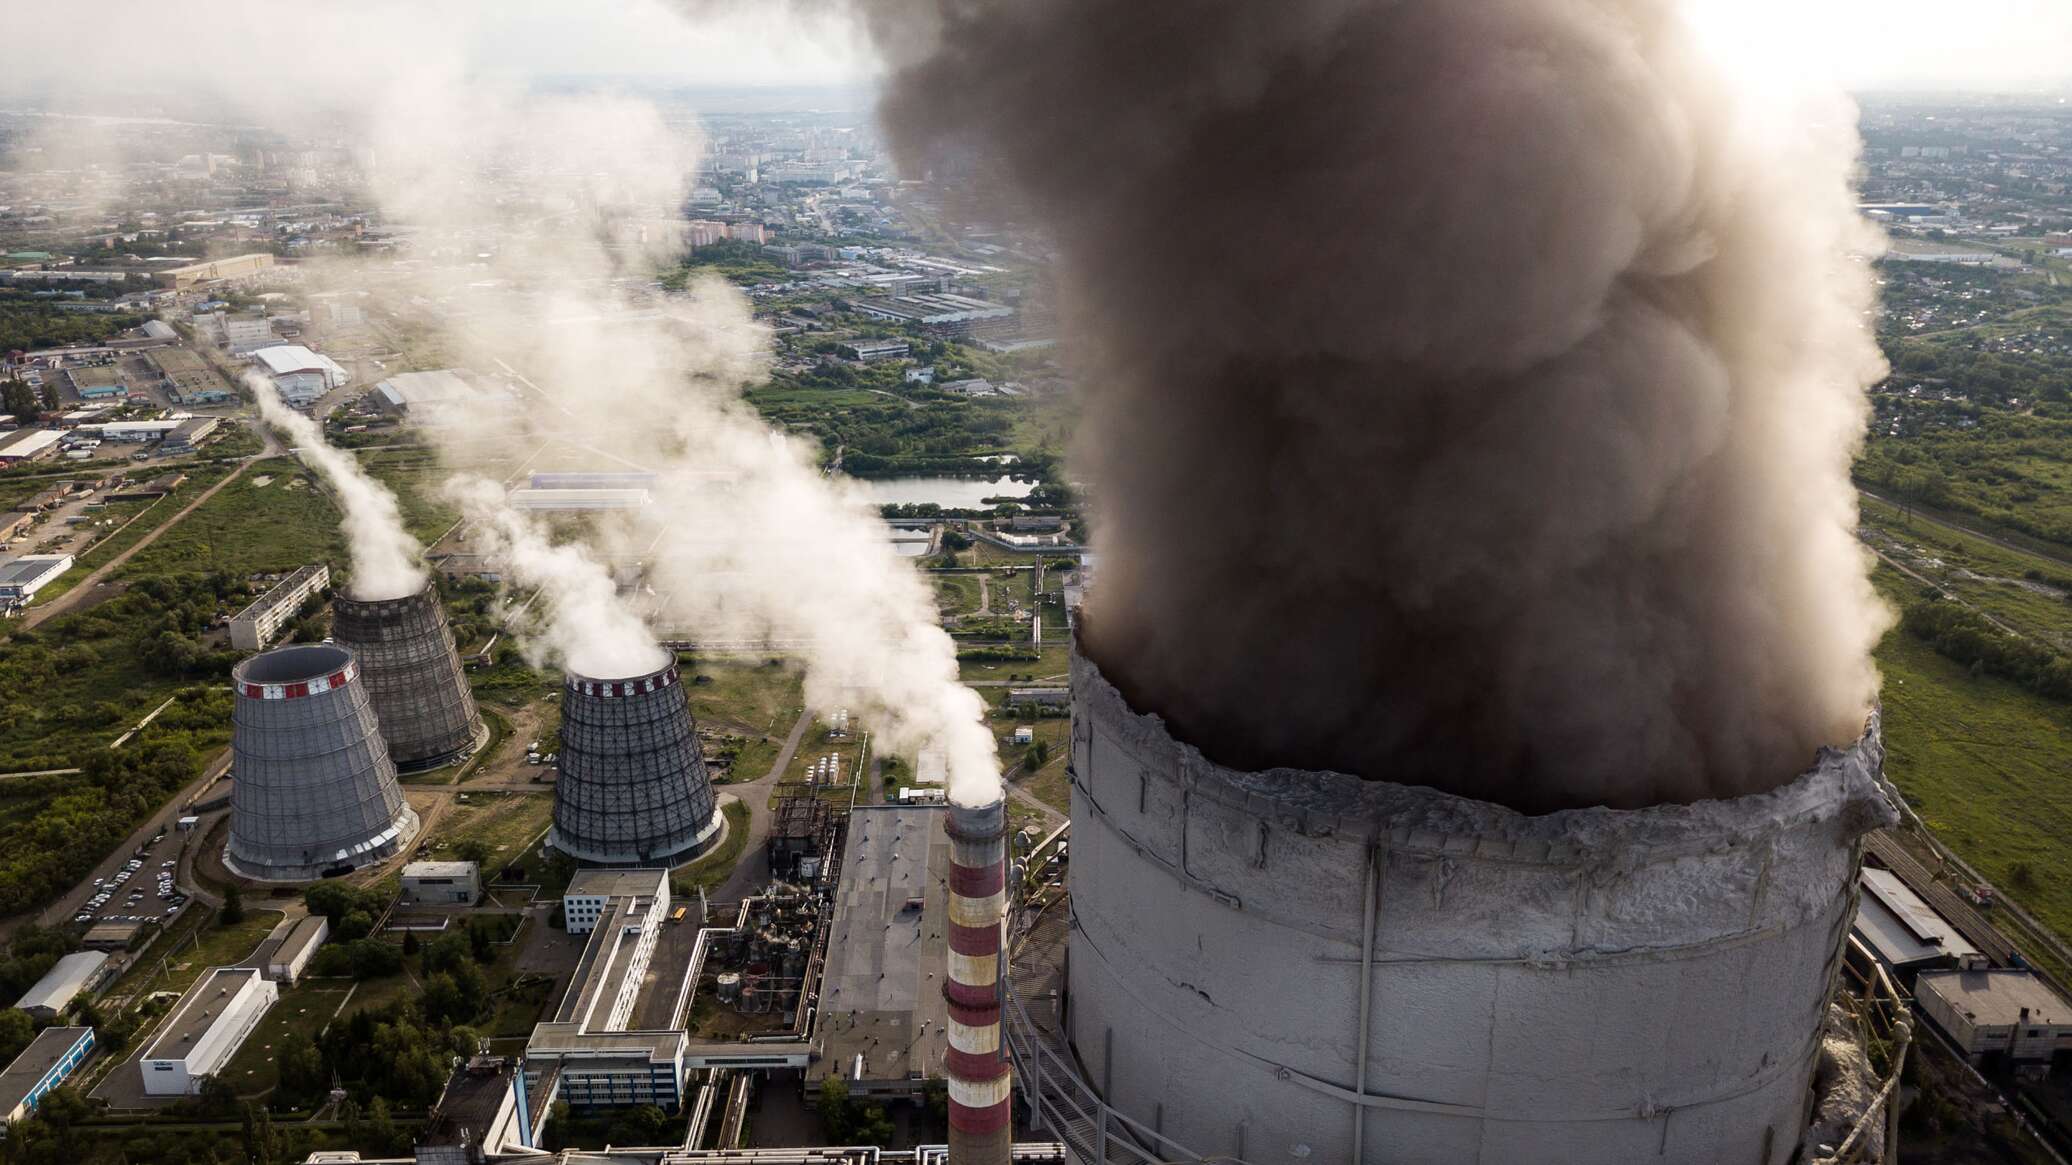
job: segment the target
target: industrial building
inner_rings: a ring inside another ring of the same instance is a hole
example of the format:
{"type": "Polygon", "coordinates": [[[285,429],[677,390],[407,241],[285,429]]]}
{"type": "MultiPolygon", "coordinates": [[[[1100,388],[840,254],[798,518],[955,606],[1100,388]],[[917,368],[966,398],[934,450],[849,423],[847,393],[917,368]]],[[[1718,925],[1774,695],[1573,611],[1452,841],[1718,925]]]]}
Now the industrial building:
{"type": "Polygon", "coordinates": [[[1656,1161],[1783,1165],[1798,1154],[1823,1026],[1855,896],[1859,837],[1897,817],[1880,774],[1882,748],[1875,719],[1857,746],[1824,751],[1813,769],[1771,792],[1731,800],[1531,815],[1430,790],[1326,772],[1242,772],[1215,765],[1113,687],[1090,658],[1074,654],[1070,926],[1057,929],[1065,996],[1020,996],[1034,1018],[1016,1036],[1021,1055],[1042,1055],[1041,1068],[1018,1074],[1099,1106],[1099,1128],[1128,1128],[1164,1160],[1221,1154],[1252,1161],[1588,1163],[1656,1161]]]}
{"type": "Polygon", "coordinates": [[[489,385],[458,368],[396,374],[376,384],[373,402],[381,411],[429,424],[459,424],[479,419],[485,410],[510,408],[517,404],[516,396],[500,385],[489,385]]]}
{"type": "Polygon", "coordinates": [[[13,1006],[28,1013],[33,1019],[48,1022],[58,1019],[79,995],[98,981],[109,958],[106,953],[95,951],[81,951],[62,956],[13,1006]]]}
{"type": "Polygon", "coordinates": [[[292,408],[305,408],[313,404],[329,390],[343,385],[348,378],[346,371],[334,361],[302,345],[274,345],[260,348],[250,354],[272,382],[283,400],[292,408]]]}
{"type": "Polygon", "coordinates": [[[278,987],[255,967],[219,967],[209,969],[182,997],[138,1062],[146,1096],[178,1096],[198,1093],[202,1080],[223,1068],[278,998],[278,987]]]}
{"type": "Polygon", "coordinates": [[[568,673],[563,690],[559,765],[550,842],[555,849],[586,862],[609,865],[641,865],[687,861],[717,842],[724,828],[674,658],[653,672],[626,678],[594,678],[568,673]]]}
{"type": "Polygon", "coordinates": [[[277,339],[270,320],[263,312],[240,315],[226,315],[220,319],[224,341],[235,353],[246,353],[275,344],[277,339]]]}
{"type": "Polygon", "coordinates": [[[925,294],[885,298],[866,298],[853,301],[851,307],[860,314],[895,323],[915,325],[934,336],[957,339],[989,338],[1009,334],[1014,328],[1015,310],[999,304],[952,294],[925,294]]]}
{"type": "Polygon", "coordinates": [[[648,1027],[630,1026],[670,903],[667,869],[583,870],[572,879],[562,902],[568,933],[591,935],[553,1017],[535,1026],[526,1049],[528,1088],[542,1106],[555,1097],[579,1109],[648,1104],[671,1111],[681,1104],[688,1036],[674,1022],[684,994],[676,983],[657,982],[657,989],[667,995],[668,1021],[648,1027]]]}
{"type": "Polygon", "coordinates": [[[320,594],[330,586],[329,566],[320,563],[301,567],[275,584],[231,619],[230,638],[234,648],[255,652],[269,645],[281,627],[294,619],[304,604],[312,597],[320,594]]]}
{"type": "Polygon", "coordinates": [[[188,403],[191,399],[199,403],[199,397],[212,389],[220,390],[220,384],[205,362],[194,352],[182,347],[170,347],[157,350],[149,354],[148,359],[159,375],[161,387],[173,404],[188,403]]]}
{"type": "Polygon", "coordinates": [[[486,736],[486,730],[468,685],[437,591],[428,583],[412,595],[366,600],[344,593],[334,598],[334,638],[355,651],[389,756],[400,773],[427,771],[467,756],[486,736]]]}
{"type": "Polygon", "coordinates": [[[353,652],[341,645],[288,646],[243,660],[233,671],[233,750],[236,775],[225,863],[240,876],[265,881],[307,881],[385,860],[406,848],[418,831],[419,820],[402,795],[353,652]]]}
{"type": "Polygon", "coordinates": [[[1912,986],[1915,977],[1924,970],[1981,968],[1987,965],[1987,957],[1889,870],[1866,866],[1860,873],[1861,890],[1853,932],[1903,985],[1912,986]]]}
{"type": "Polygon", "coordinates": [[[69,554],[24,555],[0,562],[0,606],[26,603],[40,590],[72,568],[75,559],[69,554]]]}
{"type": "Polygon", "coordinates": [[[841,344],[839,349],[843,355],[855,360],[867,363],[904,358],[909,354],[910,344],[903,340],[870,339],[850,341],[841,344]]]}
{"type": "Polygon", "coordinates": [[[657,482],[658,475],[650,471],[575,471],[571,472],[535,472],[529,475],[529,487],[534,490],[651,490],[657,482]]]}
{"type": "Polygon", "coordinates": [[[1938,1026],[1977,1065],[1996,1057],[2014,1063],[2050,1062],[2059,1052],[2072,1051],[2072,1007],[2031,971],[2006,968],[1923,972],[1915,979],[1915,995],[1919,1011],[1938,1026]]]}
{"type": "Polygon", "coordinates": [[[481,880],[478,864],[470,861],[420,861],[407,864],[402,869],[400,897],[401,903],[413,905],[472,905],[481,895],[481,880]]]}
{"type": "Polygon", "coordinates": [[[330,934],[329,919],[322,915],[308,915],[295,922],[267,958],[266,973],[269,979],[291,986],[296,983],[318,949],[330,934]]]}
{"type": "Polygon", "coordinates": [[[274,256],[269,253],[251,253],[157,271],[153,273],[160,286],[168,289],[181,290],[206,282],[245,278],[265,271],[274,265],[274,256]]]}
{"type": "Polygon", "coordinates": [[[200,443],[214,433],[222,423],[217,417],[194,417],[182,421],[162,439],[162,452],[168,455],[180,455],[193,452],[200,443]]]}
{"type": "Polygon", "coordinates": [[[566,512],[612,510],[637,510],[650,504],[651,498],[647,489],[590,489],[554,488],[550,489],[516,489],[511,492],[509,501],[516,510],[532,512],[566,512]]]}
{"type": "Polygon", "coordinates": [[[52,456],[56,451],[63,436],[58,430],[40,429],[20,429],[0,437],[0,467],[36,461],[52,456]]]}
{"type": "Polygon", "coordinates": [[[944,828],[945,808],[858,804],[850,814],[826,964],[821,984],[822,1019],[815,1037],[815,1058],[806,1071],[809,1091],[831,1076],[845,1079],[852,1095],[886,1099],[918,1097],[928,1080],[941,1080],[943,1057],[950,1044],[949,1007],[941,986],[948,951],[950,839],[944,828]]]}
{"type": "Polygon", "coordinates": [[[48,1027],[37,1034],[24,1051],[0,1073],[0,1122],[11,1124],[33,1113],[42,1097],[62,1084],[86,1062],[95,1048],[95,1029],[85,1026],[48,1027]]]}
{"type": "Polygon", "coordinates": [[[81,366],[68,369],[63,374],[67,385],[80,401],[124,400],[130,395],[118,369],[111,364],[81,366]]]}

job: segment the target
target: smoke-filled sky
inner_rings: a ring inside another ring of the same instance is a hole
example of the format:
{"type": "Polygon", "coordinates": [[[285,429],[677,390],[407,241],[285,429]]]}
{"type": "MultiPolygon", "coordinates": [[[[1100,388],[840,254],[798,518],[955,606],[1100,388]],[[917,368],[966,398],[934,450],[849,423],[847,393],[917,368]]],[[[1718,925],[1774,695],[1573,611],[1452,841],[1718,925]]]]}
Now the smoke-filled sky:
{"type": "Polygon", "coordinates": [[[1839,93],[1794,93],[1721,70],[1671,0],[1318,0],[1295,9],[1228,0],[1186,6],[947,1],[883,11],[895,44],[931,24],[937,38],[888,82],[881,115],[912,171],[942,157],[979,157],[997,196],[1052,230],[1071,339],[1087,382],[1076,469],[1093,483],[1101,571],[1088,600],[1089,650],[1140,709],[1157,712],[1213,759],[1243,768],[1331,768],[1544,810],[1733,796],[1781,785],[1860,732],[1877,687],[1868,652],[1889,620],[1868,584],[1848,469],[1882,362],[1868,329],[1876,239],[1853,210],[1854,113],[1839,93]]]}

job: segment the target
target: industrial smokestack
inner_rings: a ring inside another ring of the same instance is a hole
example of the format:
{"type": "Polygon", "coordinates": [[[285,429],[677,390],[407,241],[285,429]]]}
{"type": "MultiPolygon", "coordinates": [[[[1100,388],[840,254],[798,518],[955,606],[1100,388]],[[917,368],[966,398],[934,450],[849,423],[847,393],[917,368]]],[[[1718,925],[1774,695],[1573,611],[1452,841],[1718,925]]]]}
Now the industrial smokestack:
{"type": "Polygon", "coordinates": [[[569,672],[564,683],[559,765],[550,844],[582,861],[613,865],[687,860],[715,843],[723,826],[674,659],[650,671],[626,678],[595,678],[569,672]]]}
{"type": "Polygon", "coordinates": [[[423,771],[461,759],[480,742],[485,728],[466,681],[450,629],[434,588],[429,583],[415,593],[399,598],[365,600],[341,594],[334,599],[334,635],[355,652],[391,758],[400,773],[423,771]]]}
{"type": "Polygon", "coordinates": [[[974,807],[951,803],[944,824],[951,839],[948,970],[943,989],[949,1012],[949,1045],[944,1064],[948,1084],[949,1160],[957,1165],[1008,1165],[1012,1151],[1012,1072],[1002,1041],[1001,1006],[1002,945],[1005,914],[1005,799],[974,807]]]}
{"type": "Polygon", "coordinates": [[[266,881],[308,881],[332,871],[384,860],[405,848],[418,831],[419,819],[403,797],[355,656],[348,648],[334,645],[289,646],[246,659],[234,669],[233,749],[235,778],[226,865],[241,876],[266,881]]]}

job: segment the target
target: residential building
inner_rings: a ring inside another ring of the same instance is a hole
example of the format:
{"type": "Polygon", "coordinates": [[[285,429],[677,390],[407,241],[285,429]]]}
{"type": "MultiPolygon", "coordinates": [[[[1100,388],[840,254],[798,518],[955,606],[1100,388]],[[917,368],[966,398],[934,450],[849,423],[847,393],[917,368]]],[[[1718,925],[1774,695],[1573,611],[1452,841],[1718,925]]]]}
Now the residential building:
{"type": "Polygon", "coordinates": [[[0,1121],[11,1124],[33,1113],[42,1097],[63,1083],[85,1063],[95,1049],[95,1032],[90,1026],[48,1027],[37,1034],[25,1050],[0,1073],[0,1121]]]}
{"type": "Polygon", "coordinates": [[[64,956],[16,1002],[15,1007],[28,1013],[32,1018],[48,1022],[58,1019],[80,994],[96,984],[109,957],[103,952],[81,951],[64,956]]]}
{"type": "Polygon", "coordinates": [[[401,901],[406,904],[429,905],[466,905],[474,903],[481,895],[481,881],[478,864],[468,861],[420,861],[406,864],[401,873],[401,901]]]}
{"type": "Polygon", "coordinates": [[[329,587],[330,579],[328,565],[314,564],[299,569],[277,583],[232,619],[230,629],[231,644],[240,650],[257,651],[270,643],[280,627],[293,619],[305,601],[329,587]]]}
{"type": "Polygon", "coordinates": [[[139,1061],[145,1095],[157,1096],[191,1095],[199,1091],[201,1081],[223,1068],[278,998],[278,987],[255,967],[219,967],[208,970],[183,996],[139,1061]]]}

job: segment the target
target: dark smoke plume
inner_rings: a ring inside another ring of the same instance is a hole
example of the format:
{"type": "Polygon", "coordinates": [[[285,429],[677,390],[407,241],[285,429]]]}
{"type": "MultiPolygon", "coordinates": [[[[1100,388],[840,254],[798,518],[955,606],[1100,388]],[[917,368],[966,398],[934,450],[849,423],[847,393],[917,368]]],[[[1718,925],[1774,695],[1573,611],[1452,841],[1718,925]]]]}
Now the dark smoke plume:
{"type": "Polygon", "coordinates": [[[1492,799],[1529,811],[1726,797],[1778,786],[1808,767],[1819,746],[1855,738],[1877,687],[1867,652],[1888,620],[1866,579],[1848,470],[1880,359],[1865,326],[1876,245],[1852,212],[1853,113],[1840,98],[1786,102],[1741,83],[1705,54],[1671,4],[1654,0],[1197,0],[927,0],[872,9],[894,70],[882,114],[910,169],[965,155],[1053,239],[1087,406],[1077,470],[1094,485],[1099,564],[1085,646],[1133,699],[1225,765],[1330,768],[1492,799]]]}

